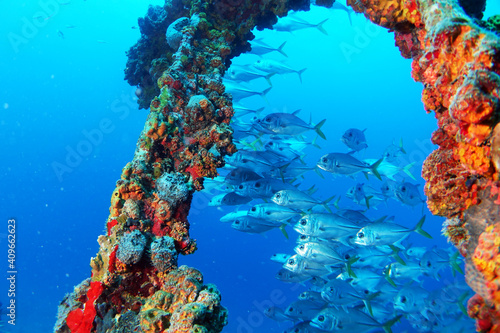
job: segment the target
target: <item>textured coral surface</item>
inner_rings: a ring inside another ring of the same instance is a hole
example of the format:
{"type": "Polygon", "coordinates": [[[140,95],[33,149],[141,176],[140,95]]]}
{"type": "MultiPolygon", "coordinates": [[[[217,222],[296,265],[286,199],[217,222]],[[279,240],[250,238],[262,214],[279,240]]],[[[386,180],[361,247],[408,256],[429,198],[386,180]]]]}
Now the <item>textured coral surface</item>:
{"type": "Polygon", "coordinates": [[[233,112],[231,96],[226,94],[222,79],[231,58],[249,49],[248,39],[254,38],[250,29],[270,27],[291,9],[309,9],[309,2],[301,0],[281,1],[174,1],[166,1],[165,7],[150,7],[145,18],[139,20],[142,37],[128,53],[129,59],[125,73],[130,84],[138,86],[139,107],[151,109],[145,125],[138,141],[133,160],[124,167],[111,197],[110,215],[106,223],[106,235],[98,236],[100,250],[91,261],[92,275],[61,302],[55,332],[220,332],[227,322],[227,312],[221,304],[221,296],[214,285],[204,285],[201,273],[185,266],[178,267],[178,256],[193,253],[196,249],[196,242],[190,237],[188,215],[194,191],[203,189],[204,177],[216,177],[218,168],[224,166],[224,157],[237,151],[232,141],[232,131],[229,125],[233,112]]]}

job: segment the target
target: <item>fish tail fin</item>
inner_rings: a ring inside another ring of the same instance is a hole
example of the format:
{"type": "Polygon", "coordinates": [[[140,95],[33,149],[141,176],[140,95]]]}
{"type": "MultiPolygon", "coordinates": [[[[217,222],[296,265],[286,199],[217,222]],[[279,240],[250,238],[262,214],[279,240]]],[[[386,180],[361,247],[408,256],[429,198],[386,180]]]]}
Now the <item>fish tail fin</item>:
{"type": "Polygon", "coordinates": [[[315,165],[314,170],[323,180],[324,178],[324,177],[320,171],[320,169],[316,166],[315,165]]]}
{"type": "Polygon", "coordinates": [[[466,290],[458,299],[457,301],[459,308],[464,315],[468,316],[467,310],[466,309],[463,303],[468,296],[469,294],[466,290]]]}
{"type": "Polygon", "coordinates": [[[346,10],[351,27],[352,25],[352,18],[351,13],[352,15],[353,11],[351,11],[348,9],[346,10]]]}
{"type": "Polygon", "coordinates": [[[382,324],[382,326],[383,330],[387,333],[392,333],[391,327],[396,323],[399,322],[402,315],[399,315],[394,318],[382,324]]]}
{"type": "Polygon", "coordinates": [[[278,48],[277,51],[283,55],[283,56],[288,57],[288,56],[283,50],[284,46],[286,45],[287,41],[283,42],[278,48]]]}
{"type": "Polygon", "coordinates": [[[316,143],[317,139],[319,136],[319,135],[314,138],[312,144],[311,142],[312,146],[313,146],[319,149],[321,149],[321,147],[316,143]]]}
{"type": "Polygon", "coordinates": [[[303,68],[303,69],[296,71],[297,75],[299,76],[299,80],[302,85],[302,73],[308,68],[303,68]]]}
{"type": "Polygon", "coordinates": [[[315,190],[315,185],[312,185],[310,188],[305,191],[308,195],[310,195],[314,194],[317,190],[316,188],[315,190]]]}
{"type": "Polygon", "coordinates": [[[285,228],[286,226],[285,222],[284,224],[282,224],[279,228],[287,240],[289,239],[289,236],[285,228]]]}
{"type": "Polygon", "coordinates": [[[353,264],[359,260],[359,257],[355,256],[355,257],[348,258],[350,259],[346,262],[346,270],[349,276],[353,278],[358,278],[352,269],[352,264],[353,264]]]}
{"type": "Polygon", "coordinates": [[[412,163],[411,163],[405,166],[402,171],[408,175],[408,176],[414,180],[416,180],[416,179],[412,174],[410,171],[410,170],[413,166],[416,163],[414,162],[412,163]]]}
{"type": "Polygon", "coordinates": [[[255,110],[255,113],[257,117],[260,117],[261,112],[265,109],[265,107],[261,107],[261,108],[255,110]]]}
{"type": "Polygon", "coordinates": [[[269,103],[266,97],[267,93],[273,88],[271,87],[268,88],[264,90],[260,93],[259,94],[266,102],[266,103],[270,104],[269,103]]]}
{"type": "Polygon", "coordinates": [[[279,167],[279,170],[281,178],[284,184],[285,182],[284,171],[287,169],[290,164],[291,163],[288,163],[284,165],[279,167]]]}
{"type": "Polygon", "coordinates": [[[423,225],[425,221],[426,216],[424,215],[419,221],[413,230],[417,233],[427,238],[432,239],[432,236],[422,229],[423,225]]]}
{"type": "Polygon", "coordinates": [[[368,210],[370,208],[369,204],[369,200],[374,197],[372,196],[367,196],[369,197],[365,197],[365,202],[368,210]]]}
{"type": "Polygon", "coordinates": [[[330,213],[332,213],[332,212],[329,206],[328,205],[329,202],[335,198],[335,195],[334,195],[330,197],[325,200],[321,203],[326,210],[330,213]]]}
{"type": "Polygon", "coordinates": [[[259,149],[256,145],[256,144],[260,144],[262,146],[263,144],[260,138],[257,138],[248,145],[255,151],[259,150],[259,149]]]}
{"type": "Polygon", "coordinates": [[[402,250],[393,245],[389,245],[390,249],[393,251],[391,255],[397,262],[405,266],[406,266],[406,264],[399,254],[399,252],[402,250]]]}
{"type": "Polygon", "coordinates": [[[380,291],[377,292],[369,295],[365,298],[363,298],[363,302],[368,311],[371,316],[373,316],[373,311],[372,309],[371,302],[374,298],[378,297],[381,293],[380,291]]]}
{"type": "Polygon", "coordinates": [[[268,83],[270,87],[272,87],[272,83],[270,79],[273,76],[277,74],[275,73],[271,73],[267,75],[266,74],[265,78],[268,83]]]}
{"type": "Polygon", "coordinates": [[[464,273],[459,264],[458,258],[459,254],[459,252],[455,252],[454,254],[450,256],[450,265],[454,272],[456,271],[457,272],[463,275],[464,273]]]}
{"type": "Polygon", "coordinates": [[[327,20],[328,22],[328,18],[324,20],[317,24],[316,27],[319,31],[326,35],[328,35],[328,32],[324,29],[323,25],[327,20]]]}
{"type": "Polygon", "coordinates": [[[380,180],[382,180],[380,175],[377,169],[382,162],[383,162],[383,158],[381,158],[370,166],[370,168],[373,174],[380,180]]]}
{"type": "Polygon", "coordinates": [[[316,125],[314,127],[315,132],[323,139],[326,140],[326,136],[324,134],[321,130],[321,128],[324,124],[326,121],[326,119],[324,119],[321,121],[316,125]]]}
{"type": "Polygon", "coordinates": [[[341,196],[340,196],[336,199],[338,200],[335,200],[333,204],[334,204],[334,206],[338,209],[340,209],[338,204],[341,198],[341,196]]]}
{"type": "Polygon", "coordinates": [[[400,151],[404,154],[406,154],[406,152],[403,147],[403,140],[401,137],[400,141],[399,146],[400,151]]]}

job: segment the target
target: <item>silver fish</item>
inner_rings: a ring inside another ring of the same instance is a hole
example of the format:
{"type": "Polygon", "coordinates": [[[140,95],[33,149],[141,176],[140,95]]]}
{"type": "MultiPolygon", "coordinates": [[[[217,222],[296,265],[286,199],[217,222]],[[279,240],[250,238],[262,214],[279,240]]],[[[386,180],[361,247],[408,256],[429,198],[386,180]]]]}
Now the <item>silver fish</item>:
{"type": "Polygon", "coordinates": [[[353,175],[359,172],[372,172],[379,180],[381,177],[377,170],[378,167],[383,160],[382,158],[375,163],[370,165],[370,164],[360,161],[354,157],[350,154],[340,153],[331,153],[325,155],[321,157],[317,164],[319,168],[323,170],[334,174],[349,175],[353,175]]]}
{"type": "Polygon", "coordinates": [[[224,193],[217,195],[212,198],[211,199],[208,204],[210,206],[227,206],[242,205],[247,203],[251,201],[253,199],[252,198],[239,195],[239,194],[232,192],[228,192],[230,193],[224,193]]]}
{"type": "Polygon", "coordinates": [[[285,32],[292,32],[303,29],[310,28],[315,28],[324,34],[328,35],[327,31],[323,28],[323,24],[329,19],[326,19],[316,24],[310,23],[298,17],[290,16],[279,20],[273,27],[273,31],[274,30],[285,32]]]}
{"type": "Polygon", "coordinates": [[[229,79],[236,82],[246,82],[257,79],[262,78],[266,79],[266,80],[271,87],[272,85],[270,78],[277,73],[268,73],[257,70],[253,67],[248,65],[246,66],[231,65],[224,77],[225,79],[229,79]]]}
{"type": "Polygon", "coordinates": [[[284,113],[273,113],[266,116],[262,119],[258,119],[257,122],[261,127],[273,133],[283,135],[297,135],[305,132],[309,130],[314,130],[321,138],[326,139],[325,134],[321,131],[321,127],[325,124],[326,119],[323,120],[316,125],[309,124],[305,122],[294,114],[284,113]]]}
{"type": "Polygon", "coordinates": [[[288,259],[283,266],[283,268],[287,269],[297,274],[301,275],[318,276],[322,276],[330,274],[331,270],[327,269],[324,265],[308,260],[298,255],[294,255],[288,259]]]}
{"type": "Polygon", "coordinates": [[[327,204],[335,197],[333,196],[323,201],[315,199],[306,193],[302,191],[295,189],[290,189],[288,190],[282,190],[275,193],[271,199],[275,203],[282,206],[294,209],[307,210],[313,208],[314,206],[321,205],[328,211],[331,212],[327,204]]]}
{"type": "Polygon", "coordinates": [[[285,222],[285,221],[293,218],[299,216],[301,212],[297,210],[286,207],[282,207],[276,204],[272,203],[263,203],[261,204],[257,204],[251,207],[248,211],[248,215],[251,216],[262,219],[285,222]]]}
{"type": "Polygon", "coordinates": [[[360,151],[367,148],[368,147],[364,133],[367,130],[365,129],[362,131],[358,129],[353,128],[346,130],[346,131],[341,138],[341,141],[349,148],[356,152],[360,151]]]}
{"type": "Polygon", "coordinates": [[[335,214],[312,213],[301,218],[293,228],[298,232],[304,235],[313,236],[325,239],[330,239],[341,240],[342,238],[356,234],[360,228],[356,223],[339,215],[335,214]]]}
{"type": "Polygon", "coordinates": [[[417,185],[407,182],[403,182],[395,186],[393,190],[396,197],[400,202],[406,205],[412,206],[416,206],[416,205],[425,203],[425,200],[421,198],[419,189],[418,189],[417,185]]]}
{"type": "Polygon", "coordinates": [[[301,83],[302,83],[302,73],[308,68],[304,68],[300,70],[294,69],[280,62],[274,60],[268,59],[259,59],[252,65],[256,68],[264,72],[271,73],[285,74],[290,73],[296,73],[298,76],[301,83]]]}
{"type": "Polygon", "coordinates": [[[256,39],[252,41],[251,46],[251,50],[249,53],[261,56],[268,53],[274,52],[278,52],[284,56],[287,57],[289,56],[283,51],[284,46],[286,45],[287,41],[283,42],[280,46],[276,48],[269,45],[259,39],[256,39]]]}
{"type": "Polygon", "coordinates": [[[265,95],[273,88],[271,87],[270,87],[261,91],[259,91],[253,90],[240,84],[235,83],[230,81],[228,81],[224,83],[224,84],[226,88],[226,92],[230,93],[235,101],[236,101],[253,96],[260,96],[265,100],[266,100],[265,95]]]}
{"type": "Polygon", "coordinates": [[[425,300],[429,297],[429,292],[421,287],[413,286],[405,286],[407,287],[402,287],[394,299],[394,308],[403,312],[408,313],[417,313],[421,311],[425,306],[425,300]]]}
{"type": "Polygon", "coordinates": [[[399,243],[404,239],[412,232],[416,232],[425,237],[432,238],[429,234],[422,229],[423,224],[426,220],[424,215],[413,229],[409,229],[403,226],[394,223],[382,222],[376,222],[366,226],[357,232],[354,242],[359,245],[368,246],[394,245],[404,249],[404,247],[399,243]]]}

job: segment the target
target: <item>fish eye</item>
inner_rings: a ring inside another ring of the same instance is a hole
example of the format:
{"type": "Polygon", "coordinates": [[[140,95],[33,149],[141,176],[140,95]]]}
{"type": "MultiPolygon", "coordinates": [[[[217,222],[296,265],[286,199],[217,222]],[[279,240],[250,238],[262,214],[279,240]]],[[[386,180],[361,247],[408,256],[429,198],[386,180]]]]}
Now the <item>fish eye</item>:
{"type": "Polygon", "coordinates": [[[402,192],[405,192],[406,191],[406,187],[404,186],[402,186],[401,189],[402,192]]]}
{"type": "Polygon", "coordinates": [[[348,254],[346,254],[345,257],[345,259],[350,259],[350,255],[348,254]]]}
{"type": "Polygon", "coordinates": [[[300,240],[307,240],[307,236],[305,235],[300,235],[299,239],[300,237],[300,240]]]}
{"type": "Polygon", "coordinates": [[[266,123],[267,122],[271,122],[272,118],[268,116],[268,117],[265,118],[266,123]]]}
{"type": "Polygon", "coordinates": [[[320,160],[324,163],[326,163],[328,161],[326,157],[324,157],[320,160]]]}
{"type": "Polygon", "coordinates": [[[244,186],[240,184],[238,187],[238,189],[241,189],[239,190],[244,189],[244,186]]]}
{"type": "Polygon", "coordinates": [[[304,226],[307,224],[306,220],[301,220],[300,223],[303,227],[304,226]]]}
{"type": "Polygon", "coordinates": [[[288,312],[293,312],[294,310],[294,308],[293,307],[289,307],[288,310],[288,312]]]}
{"type": "Polygon", "coordinates": [[[369,294],[369,290],[364,289],[366,290],[363,291],[365,295],[368,295],[369,294]]]}
{"type": "Polygon", "coordinates": [[[256,210],[256,207],[252,207],[251,210],[253,212],[257,211],[256,210]]]}
{"type": "Polygon", "coordinates": [[[295,260],[293,259],[289,259],[288,264],[290,265],[294,265],[295,264],[295,260]]]}
{"type": "Polygon", "coordinates": [[[329,290],[332,294],[335,290],[333,287],[330,287],[329,290]]]}
{"type": "Polygon", "coordinates": [[[281,196],[282,195],[278,192],[277,194],[276,192],[276,198],[280,198],[281,196]]]}
{"type": "Polygon", "coordinates": [[[431,268],[430,267],[432,266],[430,261],[427,262],[427,267],[431,268]]]}
{"type": "Polygon", "coordinates": [[[240,221],[239,220],[235,220],[234,223],[236,224],[240,224],[240,221]]]}
{"type": "Polygon", "coordinates": [[[321,315],[318,317],[318,321],[323,322],[324,322],[325,318],[323,315],[321,315]]]}
{"type": "Polygon", "coordinates": [[[363,232],[359,232],[358,234],[358,238],[364,238],[364,233],[363,232]]]}
{"type": "Polygon", "coordinates": [[[300,245],[299,248],[300,250],[304,250],[304,245],[300,245]]]}
{"type": "Polygon", "coordinates": [[[407,299],[405,296],[402,296],[400,299],[401,303],[406,303],[407,299]]]}
{"type": "Polygon", "coordinates": [[[255,185],[256,188],[260,188],[261,187],[261,183],[260,182],[256,182],[255,185]]]}

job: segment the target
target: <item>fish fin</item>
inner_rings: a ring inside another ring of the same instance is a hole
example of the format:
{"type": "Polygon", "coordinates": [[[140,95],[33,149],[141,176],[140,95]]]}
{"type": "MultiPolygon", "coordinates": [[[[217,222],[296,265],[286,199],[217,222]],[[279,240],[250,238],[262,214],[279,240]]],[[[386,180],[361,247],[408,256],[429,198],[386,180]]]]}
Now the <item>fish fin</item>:
{"type": "MultiPolygon", "coordinates": [[[[261,107],[263,108],[260,108],[254,111],[257,111],[255,112],[257,117],[259,117],[261,112],[265,109],[265,107],[261,107]]],[[[258,139],[260,140],[260,136],[258,139]]]]}
{"type": "Polygon", "coordinates": [[[367,180],[369,180],[368,173],[367,172],[363,172],[364,175],[367,180]]]}
{"type": "Polygon", "coordinates": [[[290,114],[297,116],[295,115],[298,115],[298,112],[299,114],[302,109],[298,109],[294,111],[290,114]]]}
{"type": "Polygon", "coordinates": [[[301,85],[302,83],[302,75],[301,77],[302,73],[308,68],[303,68],[305,69],[298,70],[296,73],[298,74],[301,85]]]}
{"type": "Polygon", "coordinates": [[[326,120],[326,119],[321,120],[318,124],[314,126],[314,129],[319,136],[323,139],[326,140],[326,136],[324,134],[321,130],[321,128],[324,124],[326,120]]]}
{"type": "Polygon", "coordinates": [[[450,255],[450,265],[454,272],[456,271],[457,272],[463,275],[464,273],[460,266],[459,265],[458,258],[459,252],[455,252],[451,257],[450,255]]]}
{"type": "Polygon", "coordinates": [[[380,175],[377,169],[379,165],[383,162],[383,158],[380,159],[371,165],[370,164],[370,168],[374,175],[380,180],[382,180],[380,175]]]}
{"type": "Polygon", "coordinates": [[[316,192],[317,189],[315,189],[315,184],[313,185],[308,189],[305,192],[309,195],[311,195],[316,192]]]}
{"type": "Polygon", "coordinates": [[[277,51],[283,55],[283,56],[288,57],[288,56],[283,50],[284,46],[286,45],[287,41],[283,42],[277,49],[277,51]]]}
{"type": "Polygon", "coordinates": [[[290,164],[291,163],[288,163],[284,165],[279,167],[280,175],[283,182],[284,183],[285,183],[284,172],[286,169],[290,164]]]}
{"type": "Polygon", "coordinates": [[[327,20],[328,22],[328,18],[324,20],[317,24],[316,27],[319,31],[326,35],[328,35],[328,32],[324,29],[323,25],[327,20]]]}
{"type": "Polygon", "coordinates": [[[390,284],[394,287],[397,288],[397,286],[390,276],[390,274],[392,267],[392,263],[388,265],[388,266],[384,271],[384,276],[385,278],[388,282],[390,284]]]}
{"type": "Polygon", "coordinates": [[[404,154],[406,154],[406,152],[403,147],[403,140],[401,137],[399,145],[400,151],[404,154]]]}
{"type": "Polygon", "coordinates": [[[270,78],[276,74],[276,72],[272,72],[274,73],[271,73],[265,76],[265,78],[268,83],[270,87],[272,87],[272,83],[270,79],[270,78]]]}
{"type": "Polygon", "coordinates": [[[422,229],[422,227],[425,221],[425,216],[426,218],[425,214],[419,221],[416,226],[415,225],[414,231],[423,236],[427,238],[432,239],[432,236],[422,229]]]}
{"type": "Polygon", "coordinates": [[[389,248],[394,252],[391,255],[397,262],[405,266],[406,266],[406,264],[403,259],[399,256],[399,251],[400,253],[401,249],[396,247],[397,246],[389,245],[389,248]]]}
{"type": "Polygon", "coordinates": [[[320,169],[316,166],[315,165],[314,170],[320,177],[320,178],[324,179],[324,177],[320,171],[320,169]]]}
{"type": "Polygon", "coordinates": [[[469,293],[466,291],[459,297],[457,301],[459,308],[463,314],[464,313],[467,317],[468,315],[467,311],[463,304],[464,300],[468,297],[469,293]]]}
{"type": "Polygon", "coordinates": [[[313,140],[311,144],[313,146],[319,149],[321,149],[321,147],[316,143],[317,139],[319,136],[316,136],[313,140]]]}
{"type": "Polygon", "coordinates": [[[367,196],[369,197],[365,197],[365,202],[368,209],[370,208],[369,204],[369,200],[374,197],[372,196],[367,196]]]}
{"type": "Polygon", "coordinates": [[[287,232],[285,228],[286,226],[285,222],[284,224],[282,224],[279,228],[287,240],[289,239],[288,233],[287,232]]]}
{"type": "Polygon", "coordinates": [[[386,333],[392,333],[391,327],[396,323],[399,322],[402,316],[403,315],[399,315],[394,318],[382,324],[382,327],[386,333]]]}
{"type": "Polygon", "coordinates": [[[335,202],[333,203],[336,209],[340,209],[339,205],[338,204],[341,198],[341,196],[340,196],[336,199],[338,200],[333,201],[335,202]]]}
{"type": "Polygon", "coordinates": [[[332,212],[328,205],[329,202],[335,198],[335,195],[334,195],[330,197],[325,200],[321,203],[326,210],[331,214],[332,212]]]}
{"type": "Polygon", "coordinates": [[[408,176],[414,180],[416,180],[416,179],[412,174],[410,171],[410,170],[413,166],[416,163],[413,163],[415,162],[411,163],[404,167],[402,171],[408,175],[408,176]]]}
{"type": "Polygon", "coordinates": [[[269,104],[268,99],[267,101],[266,94],[273,88],[271,87],[268,88],[264,90],[260,93],[259,94],[266,102],[267,103],[269,104]]]}
{"type": "Polygon", "coordinates": [[[359,260],[359,257],[356,256],[349,259],[346,264],[346,270],[350,277],[354,278],[358,278],[357,277],[356,275],[352,269],[352,264],[353,264],[359,260]]]}

